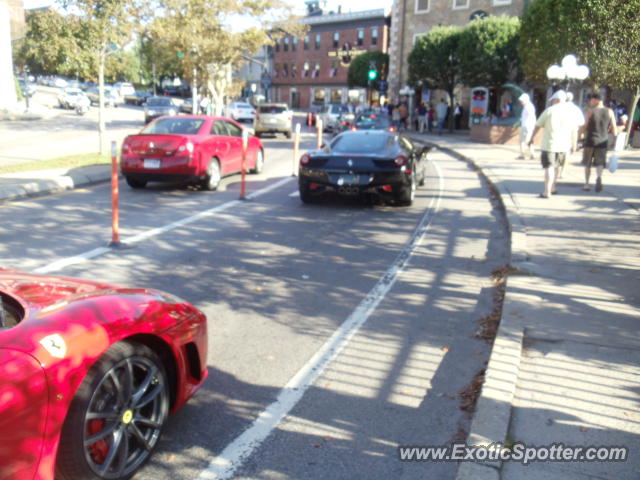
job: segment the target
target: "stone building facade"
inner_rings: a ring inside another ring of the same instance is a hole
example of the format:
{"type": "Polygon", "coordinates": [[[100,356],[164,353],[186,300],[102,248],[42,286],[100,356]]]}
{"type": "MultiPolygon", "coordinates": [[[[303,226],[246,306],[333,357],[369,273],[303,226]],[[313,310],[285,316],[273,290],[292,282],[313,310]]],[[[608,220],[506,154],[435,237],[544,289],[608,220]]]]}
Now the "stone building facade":
{"type": "Polygon", "coordinates": [[[302,19],[303,23],[309,26],[309,32],[302,38],[286,36],[278,41],[273,47],[273,55],[271,62],[272,100],[287,103],[292,108],[308,109],[312,105],[324,105],[329,103],[364,102],[367,96],[364,89],[349,90],[347,83],[347,76],[349,64],[343,60],[348,56],[352,58],[367,51],[381,51],[388,54],[390,19],[384,9],[380,9],[347,13],[337,12],[324,13],[317,10],[310,10],[310,14],[302,19]]]}
{"type": "Polygon", "coordinates": [[[394,98],[407,83],[408,78],[408,57],[417,39],[435,27],[452,25],[457,26],[464,26],[475,17],[491,15],[522,16],[531,0],[394,0],[391,15],[391,31],[389,84],[391,98],[394,98]]]}

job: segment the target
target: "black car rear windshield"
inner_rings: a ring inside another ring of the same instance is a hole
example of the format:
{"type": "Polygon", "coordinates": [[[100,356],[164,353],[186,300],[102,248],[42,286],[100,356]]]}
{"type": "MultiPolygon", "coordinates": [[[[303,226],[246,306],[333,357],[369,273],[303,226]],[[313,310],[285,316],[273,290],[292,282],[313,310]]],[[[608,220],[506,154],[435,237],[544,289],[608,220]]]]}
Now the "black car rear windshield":
{"type": "Polygon", "coordinates": [[[364,116],[359,116],[356,120],[354,124],[356,128],[365,129],[388,129],[391,125],[388,117],[384,116],[374,115],[366,115],[364,116]]]}
{"type": "Polygon", "coordinates": [[[154,97],[153,98],[149,98],[147,101],[147,105],[152,106],[171,106],[172,102],[170,98],[154,97]]]}
{"type": "Polygon", "coordinates": [[[331,146],[333,153],[364,153],[362,154],[376,153],[387,148],[393,144],[393,136],[384,133],[370,134],[365,135],[348,132],[336,137],[331,146]]]}
{"type": "Polygon", "coordinates": [[[273,106],[269,105],[271,106],[260,106],[259,108],[259,112],[265,114],[280,114],[286,111],[286,108],[283,106],[273,106]]]}
{"type": "Polygon", "coordinates": [[[198,133],[204,121],[204,119],[172,117],[158,120],[145,127],[140,133],[145,134],[189,134],[193,135],[198,133]]]}

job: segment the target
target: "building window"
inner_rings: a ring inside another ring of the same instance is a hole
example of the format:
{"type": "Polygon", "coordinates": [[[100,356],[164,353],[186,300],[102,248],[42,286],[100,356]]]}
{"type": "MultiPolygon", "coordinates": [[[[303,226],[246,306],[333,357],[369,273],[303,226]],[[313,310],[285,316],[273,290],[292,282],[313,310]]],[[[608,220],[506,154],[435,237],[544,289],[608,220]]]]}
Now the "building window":
{"type": "Polygon", "coordinates": [[[297,76],[297,65],[293,62],[292,61],[291,68],[291,76],[292,78],[296,78],[297,76]]]}
{"type": "Polygon", "coordinates": [[[429,12],[430,8],[430,0],[416,0],[415,9],[415,13],[425,13],[429,12]]]}
{"type": "Polygon", "coordinates": [[[371,45],[374,46],[378,44],[378,28],[372,28],[371,33],[371,45]]]}
{"type": "Polygon", "coordinates": [[[469,0],[453,0],[453,9],[465,9],[469,8],[469,0]]]}
{"type": "Polygon", "coordinates": [[[310,41],[310,35],[311,34],[307,33],[304,38],[303,44],[303,48],[304,50],[308,50],[309,49],[310,41]]]}
{"type": "Polygon", "coordinates": [[[320,66],[321,66],[319,61],[316,61],[315,66],[313,73],[313,78],[315,78],[319,77],[320,71],[320,66]]]}
{"type": "Polygon", "coordinates": [[[315,36],[315,48],[316,50],[320,50],[321,46],[321,35],[320,33],[316,33],[315,36]]]}
{"type": "Polygon", "coordinates": [[[337,60],[333,60],[335,61],[332,61],[332,64],[330,72],[330,77],[336,77],[337,75],[337,71],[339,66],[339,62],[337,60]]]}
{"type": "Polygon", "coordinates": [[[282,73],[283,77],[287,77],[288,75],[288,65],[289,64],[285,63],[281,66],[283,67],[283,71],[282,73]]]}
{"type": "Polygon", "coordinates": [[[289,38],[287,37],[286,38],[285,36],[284,41],[283,49],[286,53],[289,49],[289,38]]]}
{"type": "Polygon", "coordinates": [[[363,46],[364,42],[364,28],[363,30],[362,28],[357,30],[357,45],[359,46],[363,46]]]}
{"type": "Polygon", "coordinates": [[[279,76],[280,66],[279,64],[275,64],[274,67],[274,77],[278,78],[277,77],[279,76]]]}
{"type": "Polygon", "coordinates": [[[297,51],[298,43],[298,37],[293,37],[292,40],[292,51],[297,51]]]}
{"type": "Polygon", "coordinates": [[[303,65],[303,75],[302,73],[303,78],[308,78],[309,76],[310,69],[310,65],[308,61],[305,61],[303,65]]]}
{"type": "Polygon", "coordinates": [[[333,48],[338,48],[339,46],[340,38],[340,34],[339,32],[335,32],[333,36],[333,48]]]}
{"type": "Polygon", "coordinates": [[[278,40],[276,40],[275,45],[275,51],[278,52],[280,51],[280,41],[278,40]]]}

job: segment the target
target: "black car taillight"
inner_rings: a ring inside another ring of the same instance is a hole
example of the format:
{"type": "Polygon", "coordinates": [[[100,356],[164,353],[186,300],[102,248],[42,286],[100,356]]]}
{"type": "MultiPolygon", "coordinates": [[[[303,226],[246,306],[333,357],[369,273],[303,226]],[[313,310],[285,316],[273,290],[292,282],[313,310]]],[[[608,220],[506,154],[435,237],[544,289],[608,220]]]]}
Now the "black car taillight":
{"type": "Polygon", "coordinates": [[[394,163],[398,166],[402,166],[406,164],[408,159],[404,156],[399,156],[394,159],[394,163]]]}
{"type": "Polygon", "coordinates": [[[301,156],[300,160],[300,164],[303,165],[308,165],[311,159],[310,155],[309,154],[305,154],[301,156]]]}

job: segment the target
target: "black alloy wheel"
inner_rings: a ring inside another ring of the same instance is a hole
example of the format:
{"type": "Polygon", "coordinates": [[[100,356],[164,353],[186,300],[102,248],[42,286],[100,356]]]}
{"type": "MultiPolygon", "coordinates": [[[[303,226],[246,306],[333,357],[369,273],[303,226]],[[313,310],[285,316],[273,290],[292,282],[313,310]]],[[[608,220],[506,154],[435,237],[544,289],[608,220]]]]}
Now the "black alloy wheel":
{"type": "Polygon", "coordinates": [[[158,355],[145,345],[121,341],[111,346],[92,367],[79,388],[71,404],[62,432],[56,468],[56,480],[118,480],[130,478],[150,457],[159,439],[169,411],[169,388],[164,366],[158,355]]]}

